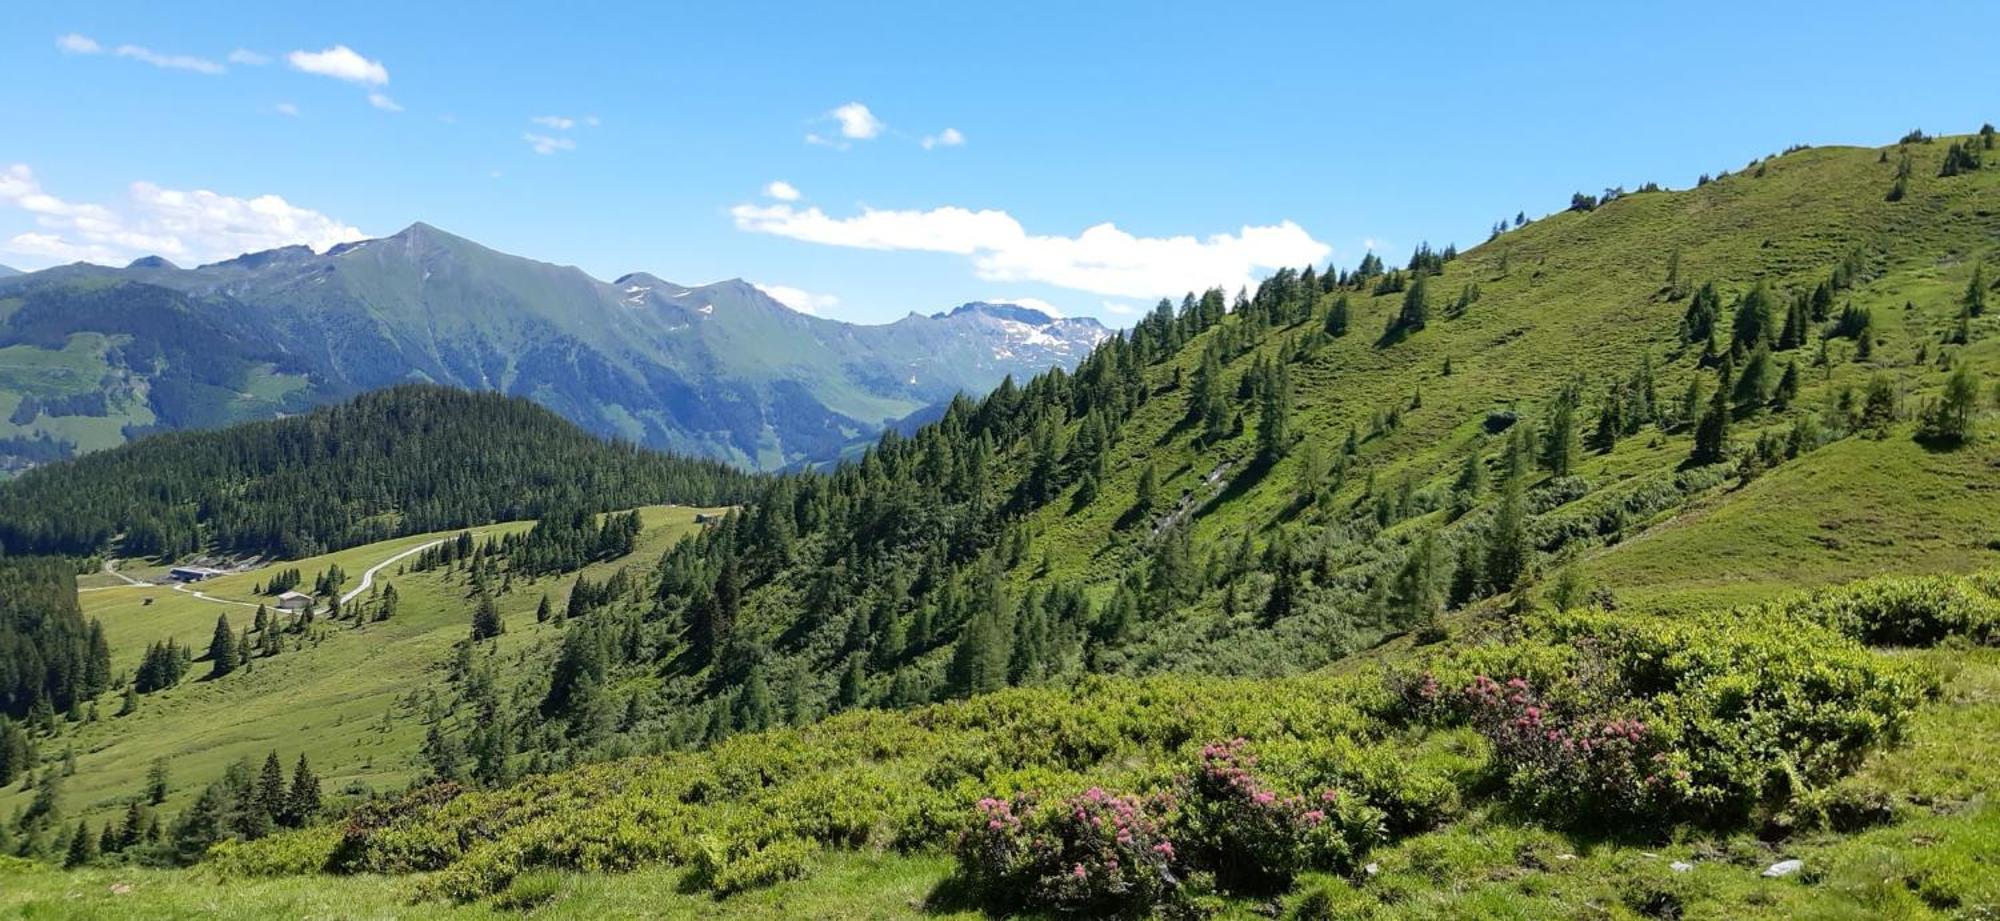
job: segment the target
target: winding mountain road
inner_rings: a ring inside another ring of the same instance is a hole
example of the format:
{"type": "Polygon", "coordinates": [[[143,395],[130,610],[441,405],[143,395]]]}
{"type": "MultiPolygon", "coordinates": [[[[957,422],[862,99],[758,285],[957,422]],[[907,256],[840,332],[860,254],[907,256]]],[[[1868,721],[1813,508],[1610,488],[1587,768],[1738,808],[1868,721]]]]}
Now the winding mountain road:
{"type": "Polygon", "coordinates": [[[375,575],[380,571],[404,559],[441,544],[452,538],[441,538],[409,549],[395,555],[365,570],[358,585],[340,596],[340,602],[345,605],[372,587],[375,575]]]}

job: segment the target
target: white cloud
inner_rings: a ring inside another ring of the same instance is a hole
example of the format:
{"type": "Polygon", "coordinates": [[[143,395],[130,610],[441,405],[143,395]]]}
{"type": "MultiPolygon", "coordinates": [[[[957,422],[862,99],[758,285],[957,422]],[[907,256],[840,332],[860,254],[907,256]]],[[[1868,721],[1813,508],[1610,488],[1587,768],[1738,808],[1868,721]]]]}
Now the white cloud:
{"type": "Polygon", "coordinates": [[[885,126],[883,122],[874,115],[867,106],[859,102],[851,102],[829,111],[828,116],[839,122],[842,136],[851,139],[864,140],[876,138],[885,126]]]}
{"type": "Polygon", "coordinates": [[[371,106],[381,110],[393,112],[400,112],[404,111],[403,107],[392,98],[382,92],[370,92],[367,97],[371,106]]]}
{"type": "Polygon", "coordinates": [[[816,132],[808,132],[804,137],[804,141],[810,145],[830,147],[839,150],[847,150],[851,145],[846,142],[833,140],[825,137],[816,132]]]}
{"type": "Polygon", "coordinates": [[[72,54],[97,54],[103,51],[102,46],[94,40],[75,32],[57,37],[56,42],[59,49],[65,53],[72,54]]]}
{"type": "Polygon", "coordinates": [[[574,127],[576,123],[575,119],[568,117],[551,115],[533,117],[529,120],[533,123],[559,131],[566,131],[574,127]]]}
{"type": "Polygon", "coordinates": [[[345,45],[336,45],[319,52],[293,51],[286,56],[290,66],[300,71],[365,85],[380,86],[389,83],[389,76],[385,66],[380,62],[366,58],[345,45]]]}
{"type": "Polygon", "coordinates": [[[299,109],[294,103],[288,102],[280,102],[275,107],[275,111],[280,114],[293,117],[297,117],[300,113],[299,109]]]}
{"type": "Polygon", "coordinates": [[[583,117],[583,123],[590,127],[598,127],[601,123],[597,115],[591,114],[583,117]]]}
{"type": "Polygon", "coordinates": [[[128,186],[128,200],[119,206],[66,201],[44,191],[28,165],[16,164],[0,169],[0,204],[31,213],[39,230],[21,233],[0,243],[0,251],[63,261],[83,260],[117,265],[139,256],[157,254],[187,266],[286,245],[304,244],[318,249],[365,237],[357,228],[270,194],[244,199],[205,190],[179,191],[140,181],[128,186]]]}
{"type": "Polygon", "coordinates": [[[767,205],[740,204],[730,210],[737,228],[822,244],[866,249],[940,252],[971,257],[976,276],[986,281],[1033,281],[1109,296],[1143,298],[1170,296],[1220,285],[1229,290],[1254,284],[1261,276],[1280,267],[1322,262],[1332,250],[1290,220],[1267,226],[1245,226],[1237,233],[1206,236],[1137,237],[1108,222],[1092,226],[1073,237],[1031,235],[1006,211],[943,207],[925,211],[865,210],[852,218],[831,218],[817,208],[798,209],[788,204],[767,205]]]}
{"type": "Polygon", "coordinates": [[[113,53],[117,56],[140,61],[159,68],[185,70],[211,75],[218,75],[227,71],[224,66],[216,62],[195,56],[162,54],[140,46],[127,44],[117,47],[113,53]]]}
{"type": "Polygon", "coordinates": [[[796,201],[801,197],[801,193],[795,186],[783,180],[774,180],[765,186],[763,194],[773,199],[786,202],[796,201]]]}
{"type": "Polygon", "coordinates": [[[1138,308],[1132,305],[1121,302],[1109,301],[1104,301],[1102,306],[1105,311],[1111,314],[1123,316],[1135,315],[1139,312],[1138,308]]]}
{"type": "Polygon", "coordinates": [[[922,147],[927,150],[933,149],[937,147],[950,147],[961,146],[966,142],[963,134],[954,128],[947,128],[937,134],[923,137],[920,142],[922,147]]]}
{"type": "Polygon", "coordinates": [[[226,58],[230,63],[247,66],[262,66],[269,63],[270,59],[267,55],[253,51],[239,48],[231,52],[226,58]]]}
{"type": "Polygon", "coordinates": [[[839,305],[839,297],[829,294],[817,294],[792,286],[752,282],[753,285],[775,300],[797,312],[810,315],[819,315],[822,310],[831,309],[839,305]]]}
{"type": "Polygon", "coordinates": [[[536,154],[545,155],[550,155],[560,151],[573,151],[576,147],[575,140],[565,137],[557,137],[529,132],[523,134],[523,140],[527,142],[536,154]]]}

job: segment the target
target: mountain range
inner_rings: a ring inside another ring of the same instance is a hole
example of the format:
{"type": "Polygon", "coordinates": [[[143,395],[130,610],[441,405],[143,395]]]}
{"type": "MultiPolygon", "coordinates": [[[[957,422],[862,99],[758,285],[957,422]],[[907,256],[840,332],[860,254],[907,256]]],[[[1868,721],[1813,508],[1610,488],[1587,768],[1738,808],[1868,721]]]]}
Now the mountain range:
{"type": "Polygon", "coordinates": [[[394,236],[339,245],[323,253],[293,245],[185,270],[158,256],[115,268],[80,263],[0,278],[0,449],[10,468],[114,445],[154,431],[201,428],[290,414],[398,382],[429,382],[529,397],[599,434],[766,470],[835,458],[912,414],[928,414],[960,392],[982,393],[1006,378],[1074,364],[1111,333],[1095,320],[1059,318],[1022,306],[979,302],[881,325],[856,325],[796,312],[740,278],[691,287],[638,271],[606,283],[578,269],[511,256],[418,222],[394,236]]]}

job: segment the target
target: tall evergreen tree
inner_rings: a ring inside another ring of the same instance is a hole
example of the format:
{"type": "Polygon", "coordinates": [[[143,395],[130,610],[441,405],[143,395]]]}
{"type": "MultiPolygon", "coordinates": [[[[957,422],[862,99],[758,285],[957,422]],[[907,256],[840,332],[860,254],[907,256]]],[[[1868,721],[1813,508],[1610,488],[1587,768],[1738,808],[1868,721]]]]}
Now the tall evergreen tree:
{"type": "Polygon", "coordinates": [[[211,678],[219,678],[225,676],[234,671],[237,665],[236,638],[225,614],[218,617],[208,650],[208,655],[211,662],[211,678]]]}

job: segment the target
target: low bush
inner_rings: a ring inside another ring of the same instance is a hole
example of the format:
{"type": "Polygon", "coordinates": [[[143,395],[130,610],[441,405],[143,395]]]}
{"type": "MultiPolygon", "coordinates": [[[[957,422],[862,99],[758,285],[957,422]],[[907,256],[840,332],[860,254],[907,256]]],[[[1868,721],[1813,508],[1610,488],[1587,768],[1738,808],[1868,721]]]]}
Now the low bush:
{"type": "Polygon", "coordinates": [[[1993,575],[1983,574],[1972,579],[1949,577],[1882,577],[1816,591],[1775,604],[1776,610],[1820,623],[1870,645],[1905,646],[1932,646],[1954,636],[1987,646],[2000,640],[2000,601],[1995,598],[1993,575]]]}
{"type": "Polygon", "coordinates": [[[1179,881],[1173,870],[1179,855],[1163,829],[1169,800],[1112,794],[1094,787],[1081,794],[1045,804],[1027,793],[1006,800],[990,798],[979,801],[977,821],[958,839],[957,855],[970,890],[994,907],[1029,907],[1094,916],[1139,915],[1169,898],[1179,881]]]}
{"type": "Polygon", "coordinates": [[[1334,788],[1290,794],[1275,790],[1254,770],[1257,760],[1242,737],[1204,747],[1194,771],[1182,782],[1178,822],[1190,862],[1215,874],[1219,884],[1231,890],[1263,892],[1278,890],[1304,870],[1348,870],[1355,856],[1385,837],[1382,811],[1334,788]]]}

